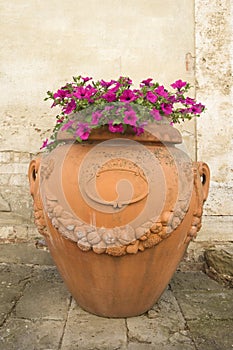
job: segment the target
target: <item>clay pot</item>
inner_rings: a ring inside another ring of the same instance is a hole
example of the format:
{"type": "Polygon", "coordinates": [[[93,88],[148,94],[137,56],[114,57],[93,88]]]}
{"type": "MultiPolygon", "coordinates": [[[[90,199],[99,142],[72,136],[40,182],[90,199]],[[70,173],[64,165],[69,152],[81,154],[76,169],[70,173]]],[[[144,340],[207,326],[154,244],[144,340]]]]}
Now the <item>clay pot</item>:
{"type": "Polygon", "coordinates": [[[99,316],[114,317],[126,317],[139,315],[151,308],[164,291],[183,256],[191,239],[195,238],[200,229],[203,204],[207,197],[209,185],[209,169],[205,163],[192,163],[187,154],[175,145],[182,142],[181,135],[176,129],[169,126],[155,126],[151,133],[146,132],[138,137],[129,134],[123,135],[109,133],[105,130],[93,132],[89,141],[82,144],[65,142],[48,154],[31,162],[29,168],[30,187],[34,202],[35,222],[39,231],[45,238],[54,261],[62,277],[70,292],[82,308],[99,316]]]}

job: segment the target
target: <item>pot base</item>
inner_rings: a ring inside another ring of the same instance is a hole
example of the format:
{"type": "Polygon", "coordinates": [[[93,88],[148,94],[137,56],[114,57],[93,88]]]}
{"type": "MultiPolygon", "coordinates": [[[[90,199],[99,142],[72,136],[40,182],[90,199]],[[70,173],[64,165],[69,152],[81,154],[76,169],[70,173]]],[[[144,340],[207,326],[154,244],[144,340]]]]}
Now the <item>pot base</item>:
{"type": "Polygon", "coordinates": [[[104,254],[99,255],[91,251],[84,252],[73,242],[65,238],[58,233],[51,224],[48,225],[49,233],[46,239],[50,252],[57,267],[68,289],[80,307],[89,312],[99,316],[116,318],[137,316],[146,312],[156,303],[167,286],[186,250],[188,244],[185,242],[187,234],[184,228],[191,219],[192,213],[188,212],[182,224],[166,239],[159,244],[142,252],[135,254],[128,254],[120,257],[116,257],[104,254]]]}

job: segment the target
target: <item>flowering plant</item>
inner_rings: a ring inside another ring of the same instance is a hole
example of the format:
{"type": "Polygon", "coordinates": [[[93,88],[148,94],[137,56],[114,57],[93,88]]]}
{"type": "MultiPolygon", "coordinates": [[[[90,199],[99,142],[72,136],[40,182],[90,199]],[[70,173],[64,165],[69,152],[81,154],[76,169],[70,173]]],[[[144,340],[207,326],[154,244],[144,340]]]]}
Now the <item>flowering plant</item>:
{"type": "Polygon", "coordinates": [[[92,78],[79,76],[73,78],[73,82],[67,84],[59,89],[55,93],[48,90],[46,100],[50,99],[54,101],[51,107],[60,106],[62,111],[56,118],[56,122],[51,139],[52,142],[44,141],[42,148],[50,146],[55,143],[58,131],[67,131],[71,133],[77,141],[87,140],[90,134],[92,129],[105,125],[107,126],[110,132],[123,134],[129,124],[135,133],[139,135],[144,132],[144,128],[147,124],[154,123],[165,123],[167,122],[171,124],[190,119],[195,116],[199,116],[205,110],[205,106],[194,99],[189,97],[184,96],[191,88],[190,84],[181,80],[175,81],[171,86],[174,91],[169,91],[163,86],[149,78],[142,81],[138,89],[132,89],[132,80],[128,77],[121,77],[117,80],[106,81],[102,80],[93,82],[92,78]]]}

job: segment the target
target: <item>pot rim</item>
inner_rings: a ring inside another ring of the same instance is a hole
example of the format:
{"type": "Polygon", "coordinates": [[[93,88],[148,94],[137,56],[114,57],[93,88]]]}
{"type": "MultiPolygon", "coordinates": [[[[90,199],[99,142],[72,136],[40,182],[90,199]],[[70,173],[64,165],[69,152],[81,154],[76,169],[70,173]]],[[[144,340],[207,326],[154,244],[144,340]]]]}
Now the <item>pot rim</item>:
{"type": "MultiPolygon", "coordinates": [[[[124,139],[129,139],[140,142],[159,142],[165,143],[178,144],[182,143],[182,138],[181,134],[177,129],[172,126],[168,125],[160,125],[150,124],[144,131],[140,136],[134,134],[133,128],[129,126],[124,134],[120,133],[113,133],[109,131],[107,126],[102,126],[92,130],[87,141],[83,142],[94,141],[102,141],[119,138],[124,139]]],[[[75,141],[75,136],[66,131],[59,130],[57,137],[57,141],[75,141]]]]}

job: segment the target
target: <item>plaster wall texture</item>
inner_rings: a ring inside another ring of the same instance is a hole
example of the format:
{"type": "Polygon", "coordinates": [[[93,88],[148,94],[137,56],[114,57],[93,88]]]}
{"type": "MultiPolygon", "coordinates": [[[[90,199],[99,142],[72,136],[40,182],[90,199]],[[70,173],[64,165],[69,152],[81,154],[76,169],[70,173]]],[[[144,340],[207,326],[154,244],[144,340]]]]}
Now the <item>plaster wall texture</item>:
{"type": "Polygon", "coordinates": [[[220,0],[195,0],[195,28],[196,62],[195,70],[196,80],[196,96],[200,100],[207,106],[207,111],[205,117],[197,120],[197,133],[196,137],[197,145],[197,158],[208,163],[211,170],[211,183],[209,197],[205,206],[203,222],[204,222],[203,228],[197,240],[213,239],[211,240],[233,240],[233,223],[232,219],[233,209],[232,192],[233,146],[232,142],[233,138],[233,86],[232,82],[233,50],[233,2],[229,0],[218,1],[220,0]]]}
{"type": "Polygon", "coordinates": [[[29,1],[22,0],[6,1],[0,0],[1,15],[0,66],[0,82],[2,87],[0,97],[0,238],[5,239],[33,239],[38,235],[34,226],[32,216],[32,202],[30,198],[27,179],[27,171],[28,163],[39,150],[43,140],[50,135],[57,111],[51,110],[49,102],[43,102],[47,90],[54,90],[71,80],[73,75],[91,76],[96,79],[108,79],[126,75],[130,76],[136,84],[147,77],[151,77],[167,86],[178,78],[186,80],[196,87],[191,93],[207,105],[209,111],[196,122],[192,121],[180,126],[188,151],[193,159],[197,158],[210,164],[212,177],[210,196],[205,211],[204,227],[199,240],[231,240],[230,223],[232,213],[230,192],[231,188],[229,167],[231,130],[232,84],[230,78],[232,71],[232,62],[229,58],[232,54],[231,28],[232,12],[230,1],[172,0],[113,0],[59,1],[29,1]],[[228,222],[228,230],[219,224],[219,230],[215,229],[215,215],[228,222]]]}

